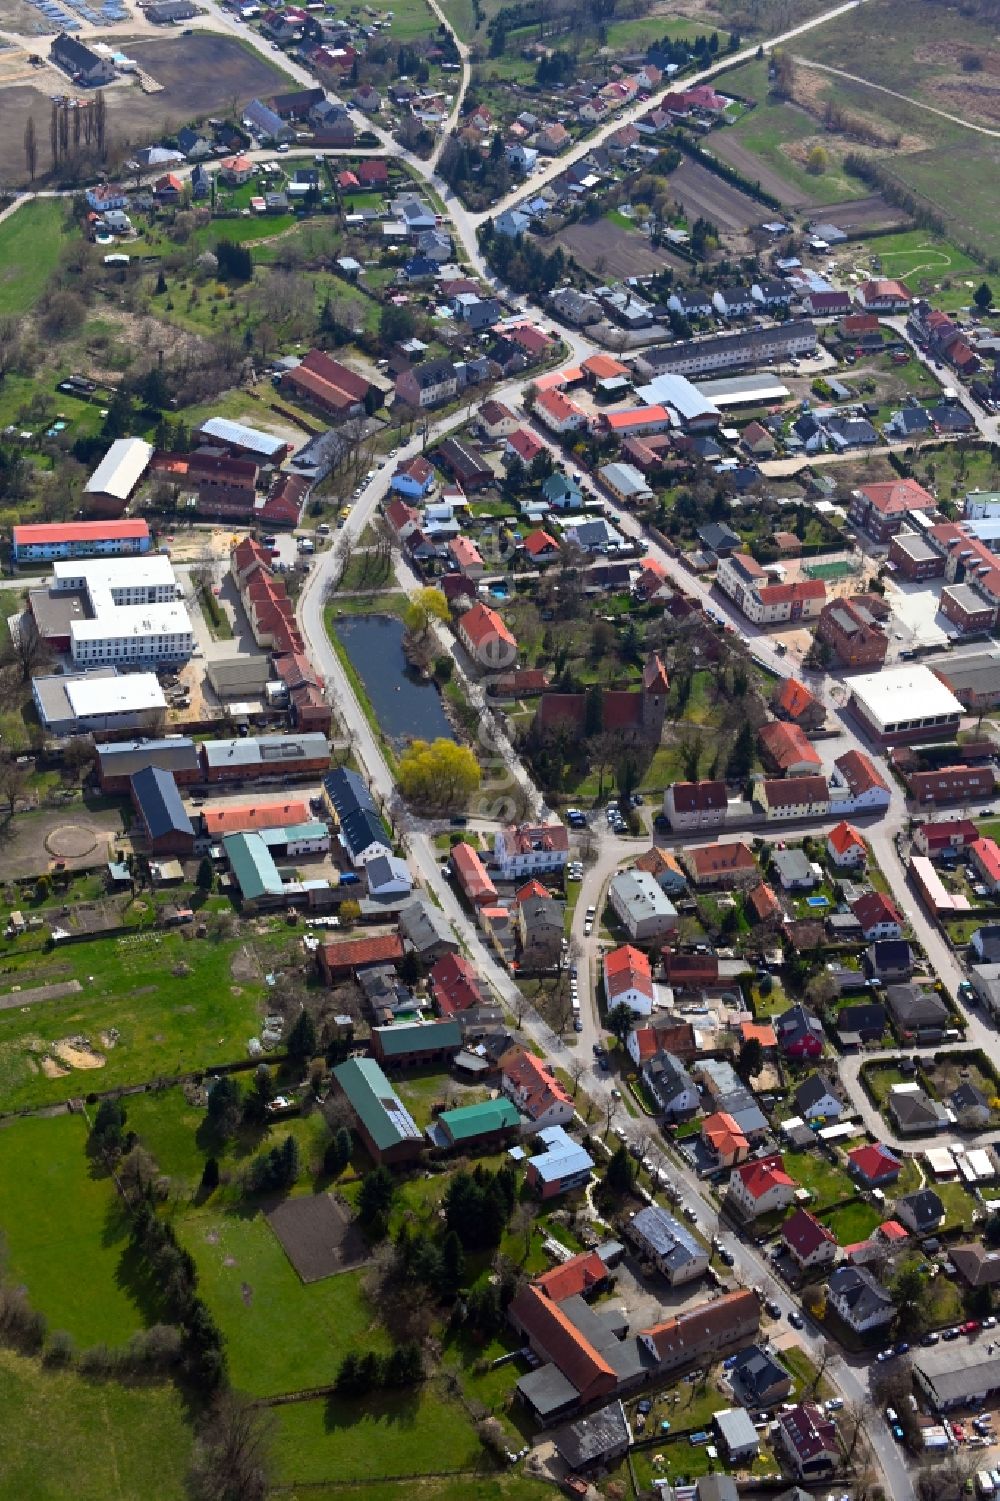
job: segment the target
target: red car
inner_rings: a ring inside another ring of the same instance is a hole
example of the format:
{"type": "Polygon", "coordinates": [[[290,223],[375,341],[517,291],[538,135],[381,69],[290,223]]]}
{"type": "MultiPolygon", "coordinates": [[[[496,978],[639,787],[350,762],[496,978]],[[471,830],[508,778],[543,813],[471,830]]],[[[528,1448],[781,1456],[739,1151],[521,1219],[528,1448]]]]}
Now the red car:
{"type": "Polygon", "coordinates": [[[968,1320],[960,1326],[960,1333],[964,1335],[971,1335],[978,1331],[981,1327],[980,1322],[976,1320],[968,1320]]]}

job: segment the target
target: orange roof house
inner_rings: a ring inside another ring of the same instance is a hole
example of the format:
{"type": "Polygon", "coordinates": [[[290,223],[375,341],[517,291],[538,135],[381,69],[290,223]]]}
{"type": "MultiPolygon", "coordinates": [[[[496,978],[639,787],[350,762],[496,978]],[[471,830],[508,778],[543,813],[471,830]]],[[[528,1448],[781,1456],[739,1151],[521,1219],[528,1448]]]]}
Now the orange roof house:
{"type": "Polygon", "coordinates": [[[218,808],[204,810],[201,816],[206,835],[216,840],[228,833],[247,832],[264,829],[288,827],[309,821],[311,817],[306,802],[294,802],[218,808]]]}
{"type": "Polygon", "coordinates": [[[477,906],[491,906],[497,902],[497,891],[485,868],[479,855],[468,843],[462,842],[451,849],[449,858],[456,878],[470,902],[477,906]]]}
{"type": "Polygon", "coordinates": [[[722,1162],[735,1162],[747,1156],[749,1152],[749,1141],[734,1118],[726,1112],[718,1112],[705,1118],[702,1124],[701,1136],[704,1142],[722,1162]]]}
{"type": "Polygon", "coordinates": [[[825,718],[825,709],[815,695],[800,680],[790,677],[779,682],[775,690],[772,701],[774,709],[781,717],[801,725],[811,726],[822,723],[825,718]]]}

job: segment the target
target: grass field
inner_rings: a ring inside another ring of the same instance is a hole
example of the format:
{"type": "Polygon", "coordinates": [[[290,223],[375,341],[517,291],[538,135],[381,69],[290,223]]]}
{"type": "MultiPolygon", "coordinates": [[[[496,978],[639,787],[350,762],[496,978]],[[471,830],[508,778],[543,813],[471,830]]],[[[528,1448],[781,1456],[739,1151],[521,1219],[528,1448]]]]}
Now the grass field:
{"type": "MultiPolygon", "coordinates": [[[[913,295],[932,295],[934,305],[948,311],[955,311],[971,302],[972,293],[983,277],[983,266],[949,242],[925,230],[917,229],[853,242],[834,253],[842,275],[854,271],[866,275],[878,274],[905,281],[913,295]]],[[[913,360],[909,366],[898,367],[900,373],[912,370],[914,379],[927,379],[922,366],[913,360]]]]}
{"type": "Polygon", "coordinates": [[[65,208],[59,200],[38,200],[27,202],[0,224],[0,314],[24,314],[34,305],[58,263],[62,243],[65,208]]]}
{"type": "Polygon", "coordinates": [[[185,1421],[182,1400],[172,1386],[145,1385],[130,1388],[113,1382],[88,1382],[72,1372],[45,1369],[37,1362],[0,1348],[0,1410],[3,1414],[3,1442],[0,1446],[0,1495],[18,1501],[132,1501],[182,1501],[187,1494],[184,1478],[191,1447],[191,1432],[185,1421]]]}
{"type": "MultiPolygon", "coordinates": [[[[398,1481],[383,1480],[367,1482],[357,1486],[346,1484],[292,1486],[281,1494],[289,1501],[469,1501],[470,1489],[469,1476],[452,1476],[410,1478],[398,1481]]],[[[552,1501],[553,1487],[547,1482],[536,1480],[516,1469],[503,1473],[482,1473],[475,1476],[475,1501],[552,1501]]]]}
{"type": "Polygon", "coordinates": [[[253,948],[267,941],[259,934],[250,946],[234,940],[185,941],[178,933],[145,933],[101,939],[51,952],[6,949],[2,956],[12,984],[39,985],[76,976],[83,987],[78,994],[37,1005],[24,1012],[16,1009],[0,1011],[0,1091],[7,1107],[56,1102],[81,1093],[89,1080],[103,1088],[212,1065],[244,1056],[246,1040],[258,1026],[258,1001],[265,988],[253,948]],[[46,1078],[38,1062],[60,1040],[83,1034],[105,1058],[103,1067],[82,1074],[75,1069],[58,1078],[46,1078]],[[114,1027],[119,1034],[113,1046],[103,1046],[100,1036],[114,1027]],[[246,966],[247,977],[234,982],[233,962],[246,966]]]}
{"type": "MultiPolygon", "coordinates": [[[[334,1476],[343,1481],[364,1481],[416,1473],[474,1470],[484,1464],[487,1476],[490,1470],[471,1422],[458,1402],[445,1397],[429,1382],[408,1393],[374,1394],[357,1402],[338,1399],[307,1401],[275,1409],[274,1466],[283,1483],[320,1481],[334,1476]]],[[[466,1494],[479,1494],[477,1481],[469,1475],[466,1494]]]]}
{"type": "Polygon", "coordinates": [[[87,1126],[81,1115],[26,1119],[6,1123],[0,1131],[0,1224],[6,1248],[6,1273],[14,1282],[26,1284],[33,1306],[45,1315],[51,1329],[66,1329],[80,1348],[100,1343],[122,1344],[148,1321],[149,1305],[142,1309],[143,1293],[131,1291],[127,1233],[113,1186],[103,1172],[93,1172],[86,1152],[87,1126]]]}
{"type": "Polygon", "coordinates": [[[259,1397],[331,1383],[343,1354],[349,1349],[385,1349],[388,1339],[363,1297],[361,1272],[349,1272],[304,1286],[260,1211],[250,1210],[225,1214],[208,1208],[179,1216],[174,1224],[181,1241],[193,1255],[198,1268],[200,1291],[225,1336],[232,1382],[237,1388],[259,1397]]]}

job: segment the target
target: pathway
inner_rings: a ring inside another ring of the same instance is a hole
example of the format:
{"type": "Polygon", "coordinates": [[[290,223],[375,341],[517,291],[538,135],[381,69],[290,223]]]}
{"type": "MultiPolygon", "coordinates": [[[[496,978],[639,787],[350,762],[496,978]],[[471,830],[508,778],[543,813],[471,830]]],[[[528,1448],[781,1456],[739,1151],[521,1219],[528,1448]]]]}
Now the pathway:
{"type": "Polygon", "coordinates": [[[1000,138],[1000,130],[980,125],[905,94],[834,66],[817,62],[802,56],[796,56],[794,60],[802,66],[850,81],[870,90],[876,91],[896,99],[914,108],[933,115],[973,132],[995,138],[1000,138]]]}

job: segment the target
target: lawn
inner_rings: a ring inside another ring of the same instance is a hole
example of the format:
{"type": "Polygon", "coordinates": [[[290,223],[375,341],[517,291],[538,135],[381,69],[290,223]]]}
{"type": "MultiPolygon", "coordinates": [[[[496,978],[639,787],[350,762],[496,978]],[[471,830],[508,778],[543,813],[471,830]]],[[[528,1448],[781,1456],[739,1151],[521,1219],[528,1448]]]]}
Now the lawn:
{"type": "Polygon", "coordinates": [[[931,1185],[937,1193],[945,1207],[946,1214],[944,1229],[950,1229],[960,1226],[966,1231],[970,1231],[974,1225],[977,1205],[974,1200],[959,1182],[944,1183],[936,1182],[931,1185]]]}
{"type": "MultiPolygon", "coordinates": [[[[330,1486],[310,1484],[301,1488],[294,1486],[281,1494],[289,1501],[469,1501],[469,1477],[442,1476],[409,1478],[401,1481],[383,1480],[363,1483],[357,1486],[332,1481],[330,1486]]],[[[548,1482],[533,1479],[518,1469],[501,1473],[477,1474],[475,1484],[475,1501],[552,1501],[553,1489],[548,1482]]]]}
{"type": "Polygon", "coordinates": [[[840,1246],[853,1245],[867,1239],[871,1233],[884,1220],[884,1214],[875,1207],[859,1200],[822,1215],[823,1221],[834,1234],[840,1246]]]}
{"type": "Polygon", "coordinates": [[[354,1402],[333,1398],[296,1403],[275,1409],[274,1465],[282,1484],[308,1484],[336,1477],[338,1481],[364,1481],[396,1476],[476,1470],[481,1464],[488,1474],[491,1467],[469,1419],[458,1402],[447,1398],[430,1381],[413,1390],[375,1394],[354,1402]]]}
{"type": "Polygon", "coordinates": [[[0,1409],[3,1413],[3,1443],[0,1447],[0,1495],[15,1501],[52,1501],[69,1496],[75,1501],[182,1501],[188,1494],[184,1481],[191,1445],[191,1433],[185,1421],[182,1399],[173,1386],[86,1381],[72,1371],[46,1369],[37,1361],[0,1348],[0,1409]]]}
{"type": "Polygon", "coordinates": [[[182,1214],[174,1223],[179,1239],[194,1257],[198,1269],[200,1291],[225,1336],[231,1378],[234,1386],[257,1397],[332,1383],[341,1358],[348,1349],[386,1349],[387,1338],[362,1294],[362,1272],[347,1272],[307,1285],[302,1283],[262,1214],[256,1211],[221,1213],[211,1208],[182,1214]]]}
{"type": "MultiPolygon", "coordinates": [[[[972,288],[965,287],[965,280],[973,280],[977,286],[984,270],[975,260],[949,242],[922,229],[917,229],[853,242],[836,256],[846,269],[869,272],[878,271],[882,275],[905,281],[914,295],[934,293],[935,305],[954,310],[970,302],[972,288]],[[958,283],[950,289],[955,295],[949,303],[947,290],[941,295],[942,282],[956,279],[958,283]]],[[[913,378],[921,378],[922,367],[916,362],[910,362],[917,367],[913,378]]],[[[911,367],[896,367],[905,371],[911,367]]]]}
{"type": "MultiPolygon", "coordinates": [[[[293,1192],[311,1193],[322,1168],[322,1157],[331,1135],[320,1107],[305,1115],[296,1115],[275,1120],[267,1133],[252,1131],[238,1137],[221,1151],[199,1129],[205,1124],[205,1110],[187,1102],[183,1090],[177,1088],[130,1097],[128,1104],[128,1126],[137,1132],[145,1148],[154,1156],[162,1172],[171,1178],[174,1194],[196,1191],[207,1156],[215,1155],[223,1178],[237,1176],[249,1157],[292,1134],[298,1144],[300,1157],[300,1179],[293,1192]]],[[[240,1191],[235,1185],[227,1192],[219,1189],[212,1200],[214,1208],[221,1207],[221,1197],[234,1200],[240,1191]]]]}
{"type": "Polygon", "coordinates": [[[817,1368],[803,1349],[796,1344],[780,1350],[780,1361],[796,1379],[798,1384],[795,1395],[801,1399],[805,1395],[811,1398],[819,1397],[824,1398],[830,1395],[833,1389],[831,1383],[824,1378],[816,1382],[817,1368]]]}
{"type": "Polygon", "coordinates": [[[127,1230],[112,1183],[103,1172],[93,1170],[86,1153],[87,1127],[81,1115],[24,1119],[7,1122],[0,1131],[0,1225],[6,1250],[5,1273],[14,1283],[25,1283],[33,1306],[46,1316],[50,1329],[66,1329],[81,1349],[100,1343],[120,1345],[157,1315],[131,1281],[132,1268],[127,1248],[127,1230]]]}
{"type": "Polygon", "coordinates": [[[66,217],[64,205],[58,200],[35,199],[23,205],[0,225],[0,314],[20,315],[28,312],[37,301],[59,261],[66,217]]]}
{"type": "Polygon", "coordinates": [[[830,1161],[817,1149],[803,1152],[790,1152],[785,1154],[785,1165],[788,1173],[798,1185],[809,1190],[812,1196],[809,1207],[813,1211],[827,1207],[843,1199],[852,1199],[856,1193],[855,1185],[844,1170],[830,1161]]]}
{"type": "Polygon", "coordinates": [[[245,1057],[246,1039],[257,1031],[262,978],[243,979],[235,984],[231,965],[246,945],[219,937],[192,943],[178,933],[143,931],[133,934],[100,939],[47,953],[3,951],[11,982],[39,985],[76,976],[83,987],[78,994],[36,1005],[27,1011],[0,1011],[0,1090],[6,1107],[51,1103],[82,1093],[85,1087],[109,1088],[245,1057]],[[58,1078],[45,1078],[38,1061],[60,1040],[83,1034],[105,1058],[103,1067],[85,1075],[73,1070],[58,1078]]]}

